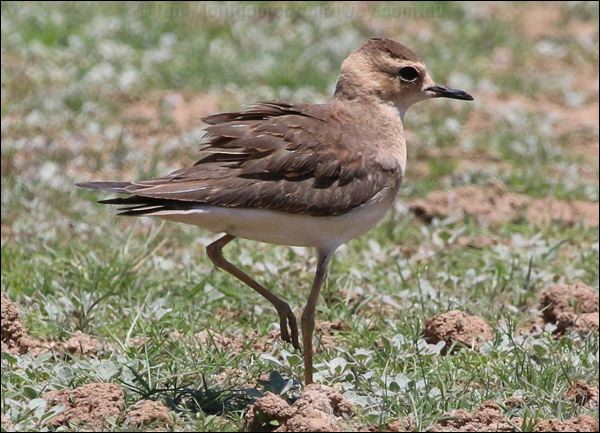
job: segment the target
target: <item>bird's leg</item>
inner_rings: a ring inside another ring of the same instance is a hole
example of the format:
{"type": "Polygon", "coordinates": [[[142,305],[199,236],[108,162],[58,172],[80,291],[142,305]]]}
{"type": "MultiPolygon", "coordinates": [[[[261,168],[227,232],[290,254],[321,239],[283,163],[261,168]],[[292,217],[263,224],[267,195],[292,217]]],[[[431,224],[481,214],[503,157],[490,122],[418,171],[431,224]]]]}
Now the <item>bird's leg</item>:
{"type": "Polygon", "coordinates": [[[281,337],[284,341],[292,343],[293,347],[299,351],[301,348],[299,342],[297,321],[295,316],[289,305],[284,301],[269,291],[245,273],[224,258],[222,251],[223,247],[236,238],[233,235],[227,234],[207,246],[206,250],[209,257],[216,266],[224,270],[255,290],[272,304],[276,309],[279,316],[280,322],[281,337]]]}
{"type": "Polygon", "coordinates": [[[318,262],[316,272],[309,297],[301,318],[301,329],[302,333],[305,374],[305,385],[313,383],[313,349],[312,340],[315,323],[315,312],[320,290],[326,275],[328,264],[334,251],[318,251],[318,262]]]}

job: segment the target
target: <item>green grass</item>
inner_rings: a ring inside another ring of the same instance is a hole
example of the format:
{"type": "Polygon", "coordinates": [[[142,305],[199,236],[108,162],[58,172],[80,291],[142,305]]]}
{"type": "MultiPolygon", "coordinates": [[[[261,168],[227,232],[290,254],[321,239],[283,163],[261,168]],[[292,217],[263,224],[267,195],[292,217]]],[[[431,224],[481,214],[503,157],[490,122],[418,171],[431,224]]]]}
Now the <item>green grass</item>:
{"type": "MultiPolygon", "coordinates": [[[[219,109],[231,109],[259,100],[281,98],[297,101],[326,101],[333,90],[340,62],[368,36],[383,35],[408,44],[425,59],[434,79],[474,93],[474,104],[441,101],[419,104],[407,114],[406,127],[410,132],[408,173],[395,210],[377,229],[339,249],[318,307],[318,320],[344,320],[349,329],[334,332],[334,344],[317,352],[317,380],[340,388],[359,408],[352,422],[381,426],[400,417],[413,417],[416,430],[426,429],[454,408],[474,408],[487,399],[502,403],[512,395],[524,396],[524,405],[508,413],[533,419],[567,418],[580,413],[596,413],[567,400],[564,393],[573,379],[598,382],[598,335],[554,337],[548,332],[520,337],[515,330],[538,315],[538,293],[554,281],[583,282],[598,288],[598,230],[563,226],[535,227],[525,221],[484,228],[471,219],[438,221],[426,226],[406,211],[405,202],[436,190],[500,179],[508,190],[537,197],[598,201],[598,156],[572,153],[569,144],[598,143],[598,129],[580,129],[557,135],[554,115],[544,109],[544,100],[562,98],[578,81],[571,67],[579,60],[595,71],[596,86],[585,93],[583,101],[597,104],[598,4],[558,5],[565,29],[575,19],[595,24],[595,39],[578,38],[566,31],[542,41],[525,37],[518,22],[481,6],[453,3],[435,4],[440,16],[416,18],[384,9],[384,3],[345,7],[316,1],[307,6],[275,2],[208,4],[89,3],[84,5],[2,2],[2,292],[18,303],[29,333],[40,338],[64,340],[77,330],[99,337],[111,347],[96,358],[2,355],[2,410],[20,430],[44,431],[44,408],[34,406],[43,392],[99,381],[127,384],[127,406],[144,397],[168,399],[179,386],[201,387],[204,379],[215,387],[225,369],[235,369],[222,386],[238,387],[272,371],[297,380],[302,377],[301,357],[290,347],[278,342],[266,357],[251,347],[277,327],[276,313],[254,293],[228,275],[214,270],[203,249],[216,236],[198,229],[153,221],[115,218],[111,210],[96,204],[97,195],[74,187],[75,182],[96,178],[143,178],[194,162],[198,131],[137,129],[122,116],[125,106],[163,91],[215,95],[219,109]],[[495,339],[478,352],[465,350],[445,356],[422,339],[423,325],[428,316],[456,308],[484,317],[497,331],[495,339]],[[476,149],[499,155],[502,163],[464,173],[455,158],[426,159],[422,156],[434,148],[476,149]],[[204,329],[241,338],[246,343],[238,354],[213,344],[200,345],[193,336],[204,329]],[[453,239],[478,235],[498,237],[505,243],[478,249],[458,246],[453,239]],[[533,101],[506,109],[485,103],[489,93],[533,101]],[[497,48],[507,48],[513,59],[509,68],[498,70],[489,59],[497,48]],[[465,125],[482,110],[489,114],[491,126],[465,133],[465,125]],[[413,174],[412,162],[425,162],[428,175],[413,174]],[[142,335],[146,344],[133,348],[127,341],[142,335]],[[584,169],[596,175],[596,179],[579,175],[584,169]],[[554,55],[543,54],[549,43],[554,55]]],[[[237,240],[224,253],[300,311],[307,296],[315,262],[312,252],[237,240]]],[[[187,409],[177,413],[177,431],[241,430],[242,414],[239,410],[217,415],[187,409]]],[[[522,14],[527,6],[519,3],[498,6],[522,14]]],[[[424,13],[426,5],[405,5],[403,11],[424,13]]],[[[126,429],[118,422],[111,430],[126,429]]]]}

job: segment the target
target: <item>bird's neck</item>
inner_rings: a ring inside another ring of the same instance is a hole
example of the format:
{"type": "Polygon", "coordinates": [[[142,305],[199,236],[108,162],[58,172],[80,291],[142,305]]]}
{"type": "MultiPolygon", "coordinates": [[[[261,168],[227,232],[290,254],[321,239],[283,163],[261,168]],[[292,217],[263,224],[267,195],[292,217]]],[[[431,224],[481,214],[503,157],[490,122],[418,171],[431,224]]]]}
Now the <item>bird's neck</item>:
{"type": "Polygon", "coordinates": [[[380,95],[375,92],[370,92],[360,86],[353,85],[347,82],[341,76],[337,83],[334,95],[334,99],[340,101],[347,101],[361,104],[365,106],[371,106],[380,110],[384,109],[386,113],[400,117],[402,122],[406,112],[410,104],[395,103],[384,99],[380,95]]]}

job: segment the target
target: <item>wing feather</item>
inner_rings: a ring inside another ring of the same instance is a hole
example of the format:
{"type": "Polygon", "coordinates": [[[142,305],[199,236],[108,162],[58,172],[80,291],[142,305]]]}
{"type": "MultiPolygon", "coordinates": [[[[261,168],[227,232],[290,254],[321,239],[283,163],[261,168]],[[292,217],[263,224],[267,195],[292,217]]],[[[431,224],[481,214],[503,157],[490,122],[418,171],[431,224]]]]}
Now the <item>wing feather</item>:
{"type": "Polygon", "coordinates": [[[370,144],[361,142],[361,113],[335,113],[331,106],[298,105],[276,102],[268,102],[255,105],[243,111],[213,115],[203,119],[208,125],[201,150],[204,156],[192,166],[175,171],[164,178],[126,183],[97,183],[105,189],[130,194],[128,198],[108,200],[104,203],[129,205],[121,210],[128,215],[141,215],[146,210],[192,207],[201,204],[231,207],[260,208],[322,216],[342,214],[366,202],[384,188],[395,186],[400,179],[401,170],[398,163],[380,164],[370,144]]]}

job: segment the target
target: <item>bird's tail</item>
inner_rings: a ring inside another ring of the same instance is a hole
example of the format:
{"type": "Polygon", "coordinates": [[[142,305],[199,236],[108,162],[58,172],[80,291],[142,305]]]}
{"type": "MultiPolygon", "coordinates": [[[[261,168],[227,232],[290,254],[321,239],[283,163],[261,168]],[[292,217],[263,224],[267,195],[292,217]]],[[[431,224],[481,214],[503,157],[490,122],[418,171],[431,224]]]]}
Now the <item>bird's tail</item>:
{"type": "Polygon", "coordinates": [[[107,191],[119,193],[130,193],[125,189],[130,186],[131,186],[131,182],[123,182],[101,181],[96,182],[91,182],[77,183],[76,185],[83,188],[98,190],[102,190],[107,191]]]}
{"type": "Polygon", "coordinates": [[[194,207],[195,202],[189,202],[141,196],[135,194],[136,191],[143,188],[131,182],[109,182],[102,181],[98,182],[91,182],[77,183],[76,185],[83,188],[105,191],[124,194],[128,196],[101,200],[97,203],[113,205],[121,205],[118,209],[118,215],[129,216],[141,216],[148,215],[160,211],[187,210],[194,207]]]}

